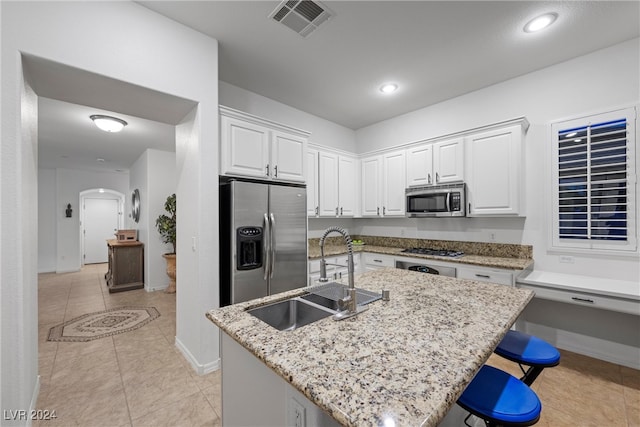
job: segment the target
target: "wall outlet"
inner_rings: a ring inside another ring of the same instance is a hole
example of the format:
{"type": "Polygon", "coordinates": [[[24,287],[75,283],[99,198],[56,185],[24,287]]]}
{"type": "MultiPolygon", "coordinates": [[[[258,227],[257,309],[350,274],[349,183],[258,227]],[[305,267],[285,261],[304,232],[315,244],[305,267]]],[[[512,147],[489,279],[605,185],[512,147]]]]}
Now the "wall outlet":
{"type": "Polygon", "coordinates": [[[496,238],[495,232],[490,232],[489,235],[489,239],[491,242],[495,242],[496,238]]]}
{"type": "Polygon", "coordinates": [[[573,264],[575,260],[574,257],[570,256],[560,256],[559,259],[560,263],[562,263],[573,264]]]}

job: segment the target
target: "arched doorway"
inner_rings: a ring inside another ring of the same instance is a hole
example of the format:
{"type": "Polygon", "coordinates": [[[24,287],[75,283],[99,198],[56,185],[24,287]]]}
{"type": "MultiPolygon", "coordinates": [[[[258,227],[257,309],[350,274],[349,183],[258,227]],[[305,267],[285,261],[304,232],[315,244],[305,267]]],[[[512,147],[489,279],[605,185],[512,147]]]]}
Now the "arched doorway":
{"type": "Polygon", "coordinates": [[[114,237],[115,230],[124,228],[124,215],[125,195],[115,190],[100,188],[83,190],[80,194],[80,258],[80,265],[107,262],[107,249],[106,240],[114,237]]]}

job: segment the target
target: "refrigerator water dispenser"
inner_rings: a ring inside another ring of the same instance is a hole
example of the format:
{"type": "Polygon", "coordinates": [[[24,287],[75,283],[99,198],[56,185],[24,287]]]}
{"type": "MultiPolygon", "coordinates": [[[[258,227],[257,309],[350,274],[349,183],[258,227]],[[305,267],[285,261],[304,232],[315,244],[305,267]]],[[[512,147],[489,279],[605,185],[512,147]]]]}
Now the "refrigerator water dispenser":
{"type": "Polygon", "coordinates": [[[263,263],[262,264],[263,231],[262,227],[253,227],[239,227],[236,231],[237,255],[237,270],[250,270],[260,268],[262,267],[263,263]]]}

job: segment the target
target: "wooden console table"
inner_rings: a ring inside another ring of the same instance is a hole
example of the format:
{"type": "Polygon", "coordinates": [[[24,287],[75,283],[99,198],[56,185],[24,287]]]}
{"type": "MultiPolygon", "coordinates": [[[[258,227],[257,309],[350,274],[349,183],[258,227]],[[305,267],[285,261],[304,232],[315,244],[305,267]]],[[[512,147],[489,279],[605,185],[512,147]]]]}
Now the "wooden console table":
{"type": "Polygon", "coordinates": [[[105,276],[106,282],[110,293],[130,290],[144,288],[144,244],[138,241],[120,241],[113,239],[107,240],[108,250],[108,270],[105,276]]]}

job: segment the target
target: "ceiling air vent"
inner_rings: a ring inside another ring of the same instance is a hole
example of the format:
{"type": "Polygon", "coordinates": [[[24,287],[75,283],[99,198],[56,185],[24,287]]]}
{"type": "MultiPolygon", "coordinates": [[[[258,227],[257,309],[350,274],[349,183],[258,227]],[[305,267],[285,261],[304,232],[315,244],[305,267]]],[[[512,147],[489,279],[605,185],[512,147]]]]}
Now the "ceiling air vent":
{"type": "Polygon", "coordinates": [[[307,37],[321,25],[336,14],[320,2],[307,0],[285,0],[279,4],[269,17],[291,29],[302,36],[307,37]]]}

